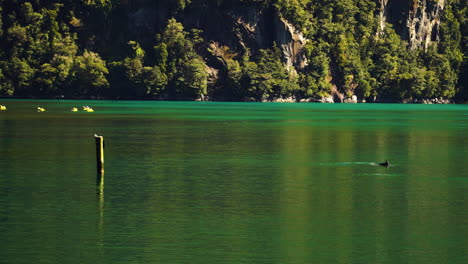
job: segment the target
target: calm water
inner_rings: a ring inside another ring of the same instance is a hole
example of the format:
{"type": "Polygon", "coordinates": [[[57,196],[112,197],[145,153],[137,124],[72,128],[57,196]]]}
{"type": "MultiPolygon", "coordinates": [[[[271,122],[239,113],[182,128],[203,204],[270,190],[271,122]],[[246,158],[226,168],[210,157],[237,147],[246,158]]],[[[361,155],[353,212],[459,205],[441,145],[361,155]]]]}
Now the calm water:
{"type": "Polygon", "coordinates": [[[133,102],[91,101],[3,101],[9,110],[0,112],[0,263],[233,263],[468,263],[468,105],[388,105],[362,104],[356,105],[294,104],[133,102]],[[94,133],[106,136],[106,168],[104,185],[96,185],[94,133]],[[93,106],[95,113],[69,112],[70,107],[93,106]],[[386,159],[393,165],[387,168],[374,165],[386,159]],[[36,106],[47,108],[46,112],[36,113],[36,106]]]}

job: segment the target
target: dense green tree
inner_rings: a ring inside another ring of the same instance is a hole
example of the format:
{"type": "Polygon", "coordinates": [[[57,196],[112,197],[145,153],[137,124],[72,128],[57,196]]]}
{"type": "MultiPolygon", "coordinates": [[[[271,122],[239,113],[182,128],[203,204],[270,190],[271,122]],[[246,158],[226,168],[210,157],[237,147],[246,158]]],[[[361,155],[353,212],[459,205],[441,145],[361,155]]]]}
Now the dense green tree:
{"type": "Polygon", "coordinates": [[[165,88],[168,82],[166,74],[162,71],[160,67],[156,66],[152,67],[144,67],[142,71],[141,76],[140,94],[153,97],[159,95],[165,88]]]}
{"type": "Polygon", "coordinates": [[[110,68],[116,73],[110,76],[113,87],[119,89],[116,93],[122,96],[139,97],[145,98],[148,97],[154,97],[160,94],[167,84],[167,77],[164,72],[158,65],[150,67],[151,66],[144,66],[145,52],[141,47],[137,41],[129,41],[128,44],[129,48],[128,57],[120,62],[112,62],[110,68]]]}
{"type": "Polygon", "coordinates": [[[71,83],[72,87],[76,87],[75,92],[78,92],[77,95],[100,95],[104,93],[103,89],[107,88],[109,84],[106,78],[106,74],[108,74],[108,70],[105,61],[101,59],[98,54],[90,51],[85,50],[83,54],[76,57],[72,68],[72,72],[71,83]]]}
{"type": "Polygon", "coordinates": [[[16,87],[15,92],[20,95],[28,95],[30,88],[34,75],[34,69],[28,64],[26,60],[15,57],[12,58],[7,67],[9,74],[11,80],[14,87],[16,87]]]}
{"type": "Polygon", "coordinates": [[[2,71],[2,69],[0,69],[0,96],[12,96],[14,93],[14,89],[12,81],[6,77],[5,76],[2,71]]]}
{"type": "Polygon", "coordinates": [[[297,94],[299,87],[297,84],[297,78],[284,67],[281,58],[280,51],[275,44],[272,49],[263,49],[259,51],[259,54],[256,62],[249,60],[248,52],[244,55],[243,64],[242,82],[245,87],[247,87],[247,92],[249,96],[256,101],[269,100],[286,96],[292,96],[297,94]]]}
{"type": "Polygon", "coordinates": [[[184,29],[183,25],[172,17],[168,22],[164,31],[157,38],[160,43],[155,50],[160,51],[157,62],[159,62],[162,69],[166,68],[166,72],[168,79],[168,84],[167,91],[170,97],[175,99],[180,98],[194,99],[207,94],[207,79],[208,75],[206,71],[206,65],[203,59],[195,52],[195,45],[200,42],[199,31],[192,31],[191,37],[184,29]]]}
{"type": "Polygon", "coordinates": [[[155,56],[154,62],[164,73],[167,69],[167,63],[169,54],[167,49],[167,45],[164,43],[160,43],[157,45],[153,47],[155,48],[153,48],[156,55],[155,56]]]}

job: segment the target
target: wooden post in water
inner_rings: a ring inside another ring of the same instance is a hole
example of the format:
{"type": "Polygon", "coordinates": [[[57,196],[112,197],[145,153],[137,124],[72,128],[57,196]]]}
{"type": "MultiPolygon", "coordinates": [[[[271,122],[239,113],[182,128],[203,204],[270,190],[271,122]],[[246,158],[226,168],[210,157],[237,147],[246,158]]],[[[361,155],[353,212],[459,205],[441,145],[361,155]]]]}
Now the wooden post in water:
{"type": "Polygon", "coordinates": [[[94,137],[95,137],[96,149],[96,154],[97,170],[98,180],[102,181],[102,178],[104,174],[104,138],[103,136],[99,136],[95,134],[94,137]]]}

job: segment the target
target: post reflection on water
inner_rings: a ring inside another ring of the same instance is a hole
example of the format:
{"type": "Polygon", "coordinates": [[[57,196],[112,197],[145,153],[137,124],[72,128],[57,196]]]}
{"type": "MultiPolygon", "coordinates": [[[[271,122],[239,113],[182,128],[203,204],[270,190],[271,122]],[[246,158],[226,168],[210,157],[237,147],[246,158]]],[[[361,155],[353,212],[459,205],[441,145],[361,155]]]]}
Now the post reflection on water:
{"type": "Polygon", "coordinates": [[[103,257],[103,247],[105,246],[104,241],[104,172],[102,172],[97,174],[96,179],[96,189],[98,208],[98,212],[99,216],[98,221],[98,236],[99,240],[97,241],[97,245],[99,253],[100,258],[102,259],[103,257]]]}

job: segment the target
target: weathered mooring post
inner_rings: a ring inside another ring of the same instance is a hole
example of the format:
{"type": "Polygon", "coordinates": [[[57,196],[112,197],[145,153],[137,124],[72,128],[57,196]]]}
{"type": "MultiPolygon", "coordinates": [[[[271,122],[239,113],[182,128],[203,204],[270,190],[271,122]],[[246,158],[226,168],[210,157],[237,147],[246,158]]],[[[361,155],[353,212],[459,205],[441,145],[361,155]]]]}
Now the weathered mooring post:
{"type": "Polygon", "coordinates": [[[104,173],[104,138],[103,136],[99,136],[95,134],[94,137],[95,137],[96,149],[96,154],[97,170],[98,180],[101,181],[103,177],[104,173]]]}

